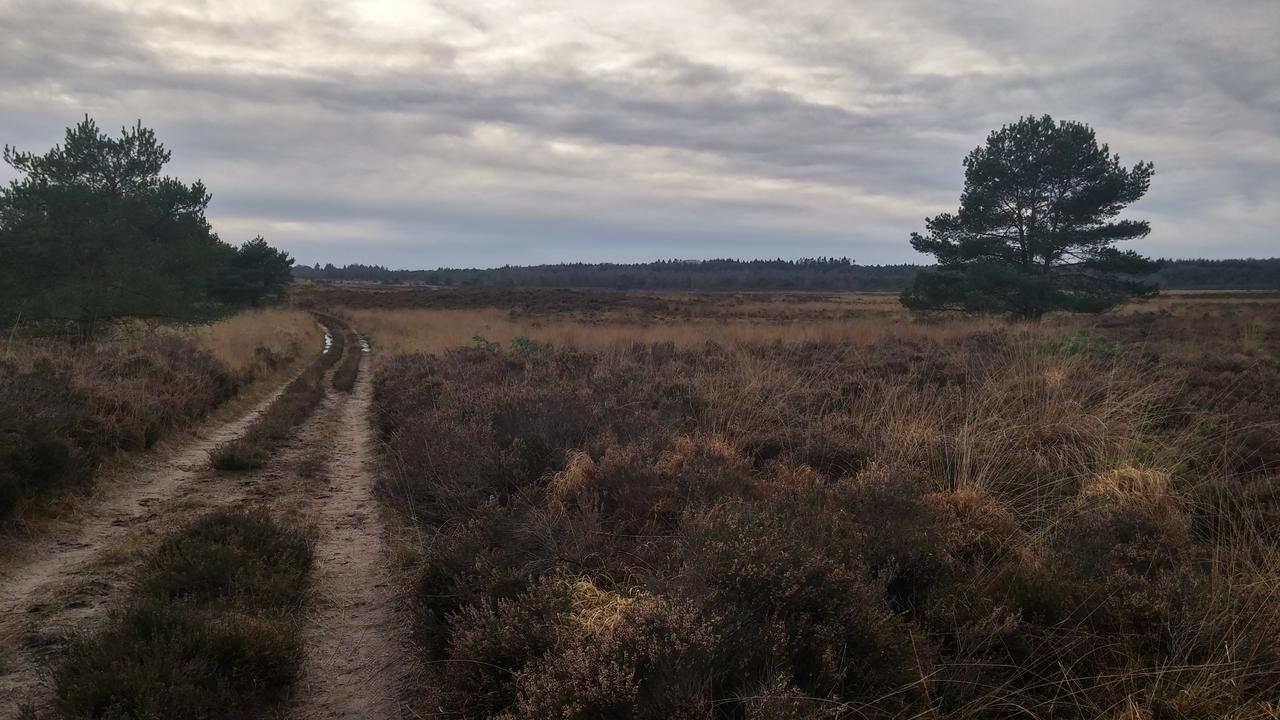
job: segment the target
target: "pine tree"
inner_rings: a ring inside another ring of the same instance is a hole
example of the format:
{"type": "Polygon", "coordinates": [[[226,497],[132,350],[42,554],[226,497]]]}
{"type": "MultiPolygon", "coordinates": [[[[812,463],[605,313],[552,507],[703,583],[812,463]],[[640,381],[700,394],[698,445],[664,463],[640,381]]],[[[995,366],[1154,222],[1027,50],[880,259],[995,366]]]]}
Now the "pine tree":
{"type": "Polygon", "coordinates": [[[89,117],[66,131],[64,143],[41,155],[4,147],[4,160],[23,176],[0,190],[0,320],[75,324],[82,339],[91,339],[102,324],[130,317],[182,321],[208,319],[281,290],[279,264],[292,262],[258,240],[238,250],[218,239],[204,215],[211,196],[200,181],[188,184],[161,173],[171,156],[152,131],[139,123],[116,137],[106,136],[89,117]],[[228,292],[227,283],[238,283],[238,292],[228,292]],[[265,270],[254,265],[258,260],[272,267],[265,270]]]}
{"type": "Polygon", "coordinates": [[[1023,118],[990,134],[985,145],[974,149],[965,159],[965,184],[957,214],[945,213],[926,220],[928,235],[912,233],[911,244],[917,251],[935,256],[938,268],[918,273],[914,285],[902,293],[902,303],[913,310],[954,310],[995,313],[1036,320],[1048,311],[1100,312],[1133,298],[1154,296],[1157,288],[1134,278],[1156,271],[1158,264],[1135,252],[1116,249],[1116,243],[1146,236],[1151,229],[1146,221],[1116,219],[1121,210],[1147,193],[1154,165],[1140,162],[1126,169],[1086,124],[1068,121],[1058,122],[1047,116],[1023,118]]]}

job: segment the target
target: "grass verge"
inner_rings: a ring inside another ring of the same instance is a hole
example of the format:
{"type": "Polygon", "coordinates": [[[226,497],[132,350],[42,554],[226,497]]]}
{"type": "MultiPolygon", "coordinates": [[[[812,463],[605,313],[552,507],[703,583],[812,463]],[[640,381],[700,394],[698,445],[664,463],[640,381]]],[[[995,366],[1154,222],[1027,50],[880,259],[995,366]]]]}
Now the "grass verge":
{"type": "Polygon", "coordinates": [[[297,611],[302,607],[313,560],[312,540],[303,530],[276,522],[266,511],[227,510],[209,514],[162,544],[143,569],[133,596],[113,612],[105,628],[75,644],[56,676],[58,709],[70,717],[117,718],[218,718],[260,715],[287,697],[299,673],[304,652],[297,631],[297,611]]]}
{"type": "Polygon", "coordinates": [[[353,334],[341,320],[327,316],[320,316],[320,322],[326,326],[331,342],[322,354],[305,370],[287,386],[281,394],[251,426],[243,436],[215,448],[210,455],[211,463],[215,469],[230,471],[244,471],[263,467],[270,456],[272,448],[281,442],[319,406],[325,396],[324,377],[326,372],[344,357],[356,351],[349,352],[347,336],[353,334]]]}

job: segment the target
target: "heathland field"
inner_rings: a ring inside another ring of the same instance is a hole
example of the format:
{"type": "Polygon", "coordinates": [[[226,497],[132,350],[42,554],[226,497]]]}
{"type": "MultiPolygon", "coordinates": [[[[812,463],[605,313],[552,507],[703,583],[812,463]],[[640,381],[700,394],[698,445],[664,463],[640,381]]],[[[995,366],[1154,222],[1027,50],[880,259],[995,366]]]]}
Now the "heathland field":
{"type": "Polygon", "coordinates": [[[886,295],[642,295],[514,291],[319,293],[380,349],[372,413],[388,461],[381,494],[412,527],[397,551],[411,593],[421,675],[410,692],[421,713],[434,717],[1014,718],[1253,718],[1280,714],[1280,493],[1280,304],[1271,296],[1175,295],[1100,317],[1050,317],[1033,325],[962,319],[915,320],[886,295]]]}
{"type": "Polygon", "coordinates": [[[737,720],[840,718],[1206,720],[1280,718],[1280,295],[1176,293],[1097,316],[1050,315],[1038,322],[909,315],[892,295],[717,294],[302,285],[287,309],[251,312],[197,331],[133,329],[77,348],[14,338],[0,360],[3,418],[0,517],[9,546],[0,556],[0,694],[3,717],[125,717],[718,718],[737,720]]]}

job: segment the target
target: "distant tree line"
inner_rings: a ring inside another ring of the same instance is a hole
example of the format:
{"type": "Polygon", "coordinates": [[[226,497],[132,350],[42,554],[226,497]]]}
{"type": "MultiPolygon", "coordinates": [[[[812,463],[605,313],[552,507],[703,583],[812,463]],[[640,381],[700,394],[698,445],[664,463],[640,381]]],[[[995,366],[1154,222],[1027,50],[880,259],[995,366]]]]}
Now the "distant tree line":
{"type": "Polygon", "coordinates": [[[793,260],[746,260],[716,259],[699,261],[671,260],[631,264],[597,263],[571,263],[531,266],[507,266],[491,269],[390,270],[377,265],[319,266],[295,266],[293,275],[299,279],[417,284],[453,287],[559,287],[625,289],[718,290],[744,290],[767,289],[832,291],[840,290],[891,291],[900,289],[909,282],[918,268],[909,265],[859,266],[848,258],[820,258],[793,260]]]}
{"type": "Polygon", "coordinates": [[[1215,259],[1163,260],[1160,269],[1150,278],[1163,289],[1205,290],[1222,289],[1261,290],[1280,290],[1280,258],[1258,259],[1215,259]]]}
{"type": "MultiPolygon", "coordinates": [[[[549,287],[678,290],[772,290],[898,292],[912,285],[918,272],[928,267],[920,265],[857,265],[847,258],[794,260],[757,260],[745,261],[722,259],[702,261],[672,260],[631,264],[596,264],[576,263],[479,269],[391,270],[380,265],[298,265],[293,268],[294,278],[309,280],[367,282],[455,287],[549,287]]],[[[1160,269],[1144,279],[1163,289],[1280,290],[1280,258],[1215,260],[1160,260],[1160,269]]]]}

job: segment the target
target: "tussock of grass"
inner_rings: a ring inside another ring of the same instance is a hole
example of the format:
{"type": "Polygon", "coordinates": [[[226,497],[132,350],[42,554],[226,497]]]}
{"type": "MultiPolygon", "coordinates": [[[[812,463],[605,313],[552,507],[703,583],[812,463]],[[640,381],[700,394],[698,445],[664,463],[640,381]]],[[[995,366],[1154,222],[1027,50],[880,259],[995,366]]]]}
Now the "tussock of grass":
{"type": "Polygon", "coordinates": [[[278,397],[249,428],[243,436],[215,448],[210,455],[211,464],[216,469],[228,471],[241,471],[262,468],[270,458],[273,448],[288,437],[291,432],[311,415],[325,397],[325,373],[349,354],[359,354],[359,346],[348,342],[348,336],[355,337],[344,322],[329,316],[321,316],[321,321],[330,331],[331,345],[297,377],[288,384],[278,397]]]}
{"type": "Polygon", "coordinates": [[[302,657],[295,612],[301,607],[312,562],[311,540],[303,531],[277,523],[265,511],[230,510],[210,514],[163,543],[144,566],[134,596],[112,614],[104,630],[75,644],[57,675],[57,696],[60,709],[69,716],[115,718],[213,718],[257,716],[287,697],[298,675],[302,657]]]}

